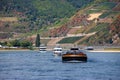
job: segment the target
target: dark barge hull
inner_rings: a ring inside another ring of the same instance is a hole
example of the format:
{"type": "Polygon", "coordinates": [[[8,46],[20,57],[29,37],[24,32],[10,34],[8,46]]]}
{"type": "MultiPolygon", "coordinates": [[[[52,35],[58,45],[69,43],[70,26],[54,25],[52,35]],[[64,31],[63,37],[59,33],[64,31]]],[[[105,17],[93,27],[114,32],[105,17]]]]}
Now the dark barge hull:
{"type": "Polygon", "coordinates": [[[70,55],[66,56],[68,55],[63,55],[62,58],[62,62],[75,62],[73,61],[77,62],[75,61],[80,62],[87,62],[87,58],[86,55],[81,56],[77,55],[73,56],[75,55],[71,56],[73,55],[70,55]]]}

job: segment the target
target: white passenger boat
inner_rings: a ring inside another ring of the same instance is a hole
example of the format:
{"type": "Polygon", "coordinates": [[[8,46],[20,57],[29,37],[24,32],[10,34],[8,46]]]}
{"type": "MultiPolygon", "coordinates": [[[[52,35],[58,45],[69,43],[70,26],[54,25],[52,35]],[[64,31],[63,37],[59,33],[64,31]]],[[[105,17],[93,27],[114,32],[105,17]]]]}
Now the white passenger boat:
{"type": "Polygon", "coordinates": [[[61,47],[56,47],[53,49],[54,55],[56,55],[60,56],[62,53],[63,52],[61,47]]]}
{"type": "Polygon", "coordinates": [[[46,52],[47,47],[44,46],[40,46],[39,49],[40,52],[42,53],[46,52]]]}

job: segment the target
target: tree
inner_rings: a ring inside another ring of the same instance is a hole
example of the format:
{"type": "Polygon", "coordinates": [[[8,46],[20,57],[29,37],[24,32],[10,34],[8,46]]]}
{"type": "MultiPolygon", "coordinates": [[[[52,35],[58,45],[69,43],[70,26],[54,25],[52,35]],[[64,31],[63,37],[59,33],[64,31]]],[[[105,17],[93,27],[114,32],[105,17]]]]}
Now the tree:
{"type": "Polygon", "coordinates": [[[13,45],[9,42],[7,42],[7,46],[10,47],[13,45]]]}
{"type": "Polygon", "coordinates": [[[27,48],[31,46],[33,44],[29,41],[23,40],[21,43],[21,47],[27,48]]]}
{"type": "Polygon", "coordinates": [[[36,47],[38,47],[40,46],[40,35],[38,33],[36,37],[36,43],[35,41],[36,47]]]}
{"type": "Polygon", "coordinates": [[[12,45],[15,47],[20,47],[20,41],[18,40],[14,40],[13,42],[12,40],[12,45]]]}

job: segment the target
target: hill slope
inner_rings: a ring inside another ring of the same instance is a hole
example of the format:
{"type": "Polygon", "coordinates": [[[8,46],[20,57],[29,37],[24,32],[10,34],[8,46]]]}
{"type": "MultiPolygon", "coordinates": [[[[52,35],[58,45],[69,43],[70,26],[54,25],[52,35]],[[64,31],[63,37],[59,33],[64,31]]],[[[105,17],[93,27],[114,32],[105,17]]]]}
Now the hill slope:
{"type": "MultiPolygon", "coordinates": [[[[30,31],[35,31],[35,32],[42,28],[46,28],[46,26],[50,26],[51,25],[57,21],[59,22],[62,19],[71,17],[78,9],[84,5],[85,5],[93,0],[88,0],[84,1],[80,0],[49,0],[0,0],[0,29],[1,32],[5,32],[7,35],[7,32],[9,32],[8,35],[11,31],[14,34],[32,32],[30,31]],[[12,18],[10,17],[14,17],[18,20],[15,21],[7,20],[1,20],[1,19],[6,18],[12,18]],[[79,3],[81,4],[78,4],[79,3]]],[[[1,38],[5,35],[2,36],[1,34],[0,38],[1,38]]]]}
{"type": "Polygon", "coordinates": [[[118,0],[56,0],[58,1],[54,0],[50,1],[51,0],[1,0],[0,5],[1,5],[0,8],[0,38],[6,38],[13,37],[17,36],[22,33],[23,34],[30,32],[39,33],[40,30],[40,35],[43,37],[62,37],[67,35],[71,30],[73,33],[74,34],[82,34],[97,33],[89,37],[83,37],[83,39],[77,41],[77,44],[94,45],[119,45],[120,41],[120,35],[119,31],[120,25],[119,27],[120,11],[120,1],[118,0]],[[73,30],[74,28],[72,27],[81,27],[77,30],[73,30]]]}
{"type": "Polygon", "coordinates": [[[118,23],[119,23],[119,16],[120,12],[119,7],[120,3],[119,0],[95,0],[95,1],[91,3],[91,4],[80,10],[72,17],[71,17],[69,21],[63,25],[62,24],[61,28],[53,29],[51,31],[53,32],[52,35],[50,31],[50,33],[53,37],[58,36],[64,36],[68,34],[70,29],[71,32],[72,30],[69,28],[78,26],[82,27],[76,32],[73,31],[74,33],[78,34],[82,33],[86,33],[88,34],[92,32],[96,32],[96,34],[85,39],[81,40],[80,41],[79,39],[80,43],[76,42],[79,44],[90,45],[120,45],[120,38],[119,34],[120,35],[118,31],[120,27],[118,23]],[[113,27],[112,29],[114,29],[112,32],[111,30],[111,25],[113,27]],[[60,29],[63,27],[65,28],[65,30],[63,29],[64,30],[60,29]],[[115,28],[116,25],[117,28],[115,28]],[[69,31],[66,31],[67,30],[69,31]]]}

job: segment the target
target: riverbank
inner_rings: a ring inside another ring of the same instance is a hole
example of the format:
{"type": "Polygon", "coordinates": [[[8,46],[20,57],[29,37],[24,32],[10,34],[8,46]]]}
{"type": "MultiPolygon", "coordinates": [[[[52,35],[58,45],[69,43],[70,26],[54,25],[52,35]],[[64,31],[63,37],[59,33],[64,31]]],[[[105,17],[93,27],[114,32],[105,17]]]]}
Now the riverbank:
{"type": "Polygon", "coordinates": [[[116,52],[120,53],[119,49],[118,51],[116,50],[93,50],[91,51],[87,51],[90,52],[116,52]]]}
{"type": "Polygon", "coordinates": [[[87,52],[120,52],[120,48],[103,48],[105,49],[100,49],[90,50],[87,52]]]}
{"type": "MultiPolygon", "coordinates": [[[[98,49],[90,50],[86,50],[84,51],[91,52],[120,52],[120,48],[106,48],[102,49],[98,49]]],[[[40,49],[36,48],[30,49],[26,48],[0,48],[0,51],[31,51],[29,50],[37,51],[40,49]]],[[[47,49],[47,51],[52,51],[52,49],[47,49]]],[[[63,52],[65,50],[65,51],[69,49],[64,49],[63,48],[63,52]]]]}
{"type": "Polygon", "coordinates": [[[0,51],[27,51],[31,49],[25,48],[0,48],[0,51]]]}

